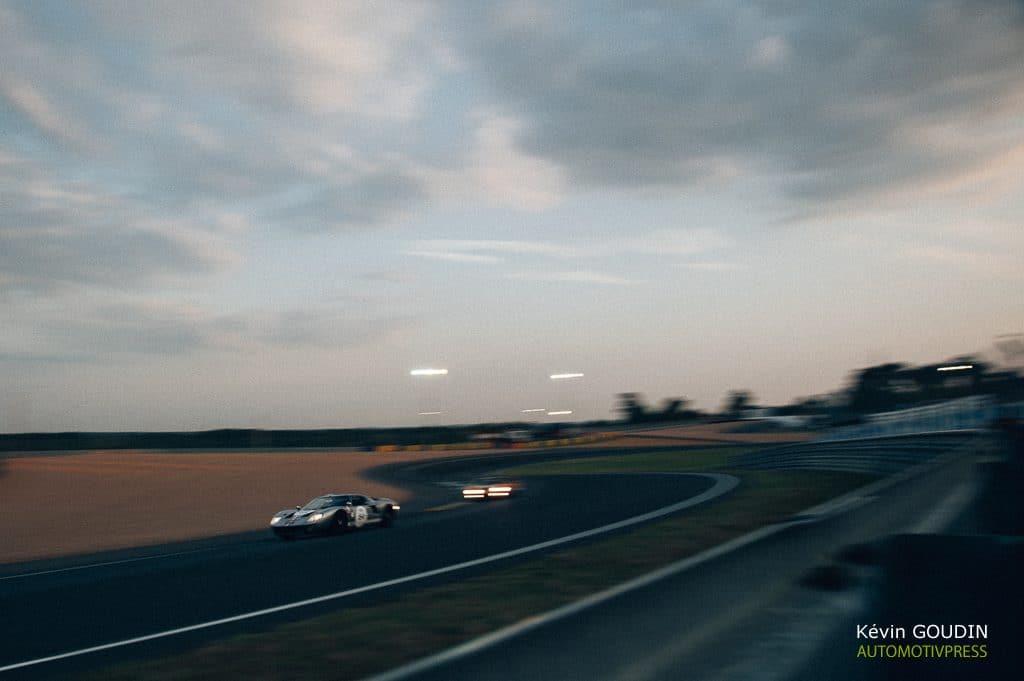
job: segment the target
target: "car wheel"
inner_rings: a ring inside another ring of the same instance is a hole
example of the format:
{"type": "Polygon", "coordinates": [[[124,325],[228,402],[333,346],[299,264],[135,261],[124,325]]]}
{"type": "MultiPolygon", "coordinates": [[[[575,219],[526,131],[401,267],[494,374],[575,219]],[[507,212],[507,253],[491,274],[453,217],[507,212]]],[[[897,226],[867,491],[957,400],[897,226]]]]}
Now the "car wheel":
{"type": "Polygon", "coordinates": [[[393,527],[395,520],[396,515],[393,509],[389,505],[386,509],[382,517],[381,525],[386,528],[393,527]]]}

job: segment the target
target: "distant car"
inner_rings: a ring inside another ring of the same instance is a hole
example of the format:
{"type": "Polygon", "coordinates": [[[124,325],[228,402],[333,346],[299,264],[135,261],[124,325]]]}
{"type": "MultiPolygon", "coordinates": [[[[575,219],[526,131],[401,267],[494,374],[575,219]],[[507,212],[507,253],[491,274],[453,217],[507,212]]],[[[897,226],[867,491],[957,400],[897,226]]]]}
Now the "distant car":
{"type": "Polygon", "coordinates": [[[491,477],[477,480],[463,486],[462,495],[465,500],[478,500],[502,498],[510,497],[521,492],[523,485],[517,481],[501,477],[491,477]]]}
{"type": "Polygon", "coordinates": [[[299,537],[318,534],[341,533],[368,525],[379,525],[383,527],[391,527],[394,523],[401,506],[392,499],[351,493],[337,494],[332,493],[316,497],[303,506],[280,511],[274,515],[270,522],[271,530],[282,539],[289,540],[299,537]]]}

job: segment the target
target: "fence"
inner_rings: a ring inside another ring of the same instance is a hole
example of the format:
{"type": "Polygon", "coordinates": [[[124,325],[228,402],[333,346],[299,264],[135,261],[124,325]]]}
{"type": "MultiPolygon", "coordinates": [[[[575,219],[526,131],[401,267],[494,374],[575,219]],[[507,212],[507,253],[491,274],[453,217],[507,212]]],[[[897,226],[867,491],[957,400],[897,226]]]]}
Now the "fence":
{"type": "Polygon", "coordinates": [[[972,396],[936,404],[870,415],[862,424],[838,428],[820,437],[818,441],[830,441],[902,435],[976,430],[986,428],[1002,414],[1003,408],[988,396],[972,396]]]}
{"type": "Polygon", "coordinates": [[[874,438],[864,440],[816,441],[758,450],[737,456],[732,461],[733,465],[743,468],[776,469],[805,469],[834,470],[878,474],[891,474],[928,461],[945,452],[967,445],[977,437],[977,431],[964,431],[925,436],[917,435],[874,438]]]}

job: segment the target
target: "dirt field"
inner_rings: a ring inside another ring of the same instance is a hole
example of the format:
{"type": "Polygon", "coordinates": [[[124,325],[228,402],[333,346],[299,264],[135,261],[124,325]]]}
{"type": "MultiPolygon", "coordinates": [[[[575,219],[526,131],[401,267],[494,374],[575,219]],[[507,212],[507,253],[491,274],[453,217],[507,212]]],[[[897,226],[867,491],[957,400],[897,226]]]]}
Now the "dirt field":
{"type": "Polygon", "coordinates": [[[316,494],[331,491],[360,491],[404,501],[408,494],[401,489],[365,480],[360,471],[381,464],[436,456],[428,453],[392,453],[385,455],[349,452],[325,453],[163,453],[114,451],[7,459],[5,473],[0,479],[0,494],[5,512],[0,515],[0,563],[159,543],[265,528],[273,512],[304,502],[316,494]]]}
{"type": "MultiPolygon", "coordinates": [[[[404,490],[364,479],[363,470],[387,463],[501,451],[471,452],[394,452],[383,454],[354,452],[171,453],[115,451],[5,459],[0,476],[0,495],[4,511],[0,516],[0,563],[5,563],[183,540],[266,528],[272,512],[307,501],[311,496],[328,491],[361,491],[405,501],[409,495],[404,490]]],[[[722,432],[721,424],[632,433],[627,437],[607,441],[604,446],[705,445],[711,440],[742,443],[806,439],[804,434],[732,434],[722,432]]]]}

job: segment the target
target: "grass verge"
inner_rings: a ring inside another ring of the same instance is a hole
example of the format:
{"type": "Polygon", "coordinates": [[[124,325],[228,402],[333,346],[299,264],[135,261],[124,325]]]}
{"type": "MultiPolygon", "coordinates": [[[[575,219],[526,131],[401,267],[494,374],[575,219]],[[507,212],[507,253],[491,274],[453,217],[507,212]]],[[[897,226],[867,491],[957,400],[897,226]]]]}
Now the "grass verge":
{"type": "MultiPolygon", "coordinates": [[[[741,471],[742,484],[730,495],[651,525],[528,560],[460,582],[422,589],[377,605],[342,609],[334,613],[278,627],[272,631],[229,638],[174,657],[114,666],[81,676],[86,679],[168,681],[202,678],[240,678],[266,680],[315,677],[323,681],[360,678],[395,667],[576,600],[714,546],[867,483],[872,476],[824,471],[741,471]]],[[[730,456],[741,450],[711,449],[605,457],[528,465],[510,471],[517,475],[610,472],[726,470],[730,456]]]]}

